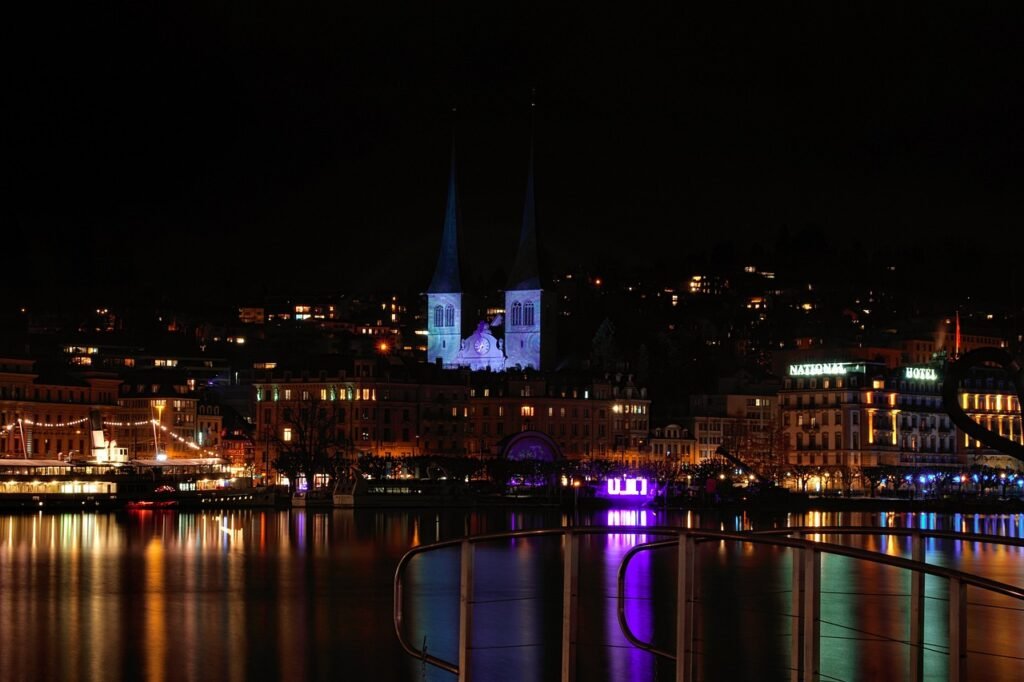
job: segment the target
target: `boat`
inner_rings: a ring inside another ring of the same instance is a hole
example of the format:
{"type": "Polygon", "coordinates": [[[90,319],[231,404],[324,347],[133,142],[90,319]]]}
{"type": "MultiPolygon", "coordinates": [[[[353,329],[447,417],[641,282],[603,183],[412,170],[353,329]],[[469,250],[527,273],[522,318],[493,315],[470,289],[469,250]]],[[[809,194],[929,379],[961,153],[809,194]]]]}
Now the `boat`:
{"type": "Polygon", "coordinates": [[[331,491],[323,488],[317,488],[317,489],[299,492],[292,495],[291,502],[292,507],[299,508],[329,508],[332,504],[332,498],[331,491]]]}
{"type": "Polygon", "coordinates": [[[475,505],[478,497],[466,484],[452,480],[412,479],[369,479],[359,476],[339,484],[333,496],[333,506],[340,508],[432,507],[466,507],[475,505]]]}

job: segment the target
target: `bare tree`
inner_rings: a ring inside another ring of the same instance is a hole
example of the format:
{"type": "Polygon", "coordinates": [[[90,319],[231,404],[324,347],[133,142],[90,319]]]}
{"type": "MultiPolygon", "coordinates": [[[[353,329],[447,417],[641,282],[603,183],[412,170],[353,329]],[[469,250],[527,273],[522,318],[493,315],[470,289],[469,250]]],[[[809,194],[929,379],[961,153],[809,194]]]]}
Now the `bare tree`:
{"type": "Polygon", "coordinates": [[[293,490],[296,478],[303,476],[312,486],[318,477],[322,477],[327,486],[331,487],[338,477],[342,467],[345,443],[338,428],[339,410],[337,403],[323,401],[311,396],[294,407],[286,407],[283,412],[284,435],[278,436],[278,455],[273,462],[274,468],[289,478],[293,490]]]}

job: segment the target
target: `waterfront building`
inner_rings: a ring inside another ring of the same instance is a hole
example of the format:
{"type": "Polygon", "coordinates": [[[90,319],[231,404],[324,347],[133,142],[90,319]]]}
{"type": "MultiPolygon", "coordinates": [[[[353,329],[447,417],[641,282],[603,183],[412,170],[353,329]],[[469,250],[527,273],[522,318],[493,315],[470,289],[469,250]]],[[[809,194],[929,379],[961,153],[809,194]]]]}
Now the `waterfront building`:
{"type": "MultiPolygon", "coordinates": [[[[958,431],[942,407],[942,364],[900,366],[890,370],[884,363],[861,362],[817,362],[790,365],[780,395],[783,434],[788,464],[801,475],[843,480],[848,485],[863,469],[880,466],[916,468],[927,467],[963,468],[980,462],[995,466],[1020,466],[1020,462],[987,449],[958,431]]],[[[960,389],[961,404],[969,415],[997,433],[1024,443],[1017,397],[1008,381],[985,370],[978,370],[960,389]]]]}
{"type": "Polygon", "coordinates": [[[649,444],[652,460],[666,463],[673,469],[677,470],[683,466],[691,466],[701,463],[698,454],[697,439],[693,437],[687,429],[675,423],[653,428],[649,444]]]}
{"type": "Polygon", "coordinates": [[[88,459],[93,456],[88,419],[91,412],[97,411],[106,418],[115,412],[120,380],[110,373],[91,371],[47,373],[37,369],[35,360],[20,358],[0,358],[0,456],[7,458],[66,459],[88,459]]]}
{"type": "Polygon", "coordinates": [[[388,457],[425,455],[498,457],[507,438],[531,429],[548,434],[568,459],[605,458],[636,467],[650,458],[649,402],[646,391],[627,376],[593,378],[562,373],[512,372],[472,372],[467,369],[446,370],[388,355],[366,359],[325,358],[318,369],[276,366],[271,369],[253,370],[247,380],[251,383],[255,418],[254,444],[257,469],[269,471],[273,461],[299,437],[297,419],[303,409],[323,410],[323,419],[333,431],[329,446],[343,459],[352,460],[361,455],[388,457]]]}
{"type": "Polygon", "coordinates": [[[500,452],[502,442],[511,435],[528,430],[542,431],[558,444],[564,456],[571,459],[603,458],[612,459],[629,466],[638,466],[649,458],[650,404],[645,387],[637,386],[630,375],[596,377],[566,373],[509,372],[502,373],[474,372],[470,377],[469,408],[470,419],[466,440],[468,453],[494,457],[500,452]]]}
{"type": "Polygon", "coordinates": [[[108,426],[109,435],[122,447],[128,448],[129,459],[218,457],[219,453],[208,443],[214,432],[218,443],[221,424],[219,410],[204,409],[200,421],[199,396],[185,372],[152,369],[125,374],[118,393],[116,414],[108,426]]]}
{"type": "Polygon", "coordinates": [[[412,456],[424,454],[466,455],[465,436],[469,419],[469,389],[464,372],[443,371],[429,365],[415,364],[394,356],[348,359],[335,356],[316,363],[317,368],[276,366],[252,371],[247,379],[251,386],[255,419],[254,442],[258,470],[268,471],[279,454],[301,436],[298,421],[303,411],[313,409],[319,413],[318,424],[330,430],[324,442],[343,459],[353,460],[360,455],[393,456],[412,456]]]}
{"type": "Polygon", "coordinates": [[[782,456],[778,446],[779,408],[775,386],[765,387],[761,390],[751,390],[747,392],[703,394],[690,397],[690,416],[684,420],[684,424],[697,442],[696,458],[699,463],[718,457],[718,449],[722,448],[743,461],[761,462],[782,456]]]}

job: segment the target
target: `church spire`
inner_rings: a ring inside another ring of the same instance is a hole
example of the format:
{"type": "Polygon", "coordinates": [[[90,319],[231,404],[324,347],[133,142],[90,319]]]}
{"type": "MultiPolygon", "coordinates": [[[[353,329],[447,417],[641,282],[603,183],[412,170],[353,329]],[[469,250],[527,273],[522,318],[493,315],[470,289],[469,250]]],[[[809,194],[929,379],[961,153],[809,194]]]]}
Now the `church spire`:
{"type": "Polygon", "coordinates": [[[442,238],[437,262],[433,278],[427,291],[429,293],[456,293],[461,292],[461,285],[459,247],[457,228],[458,217],[456,186],[456,169],[454,135],[453,131],[452,143],[450,177],[442,238]]]}
{"type": "Polygon", "coordinates": [[[523,217],[518,251],[508,284],[508,290],[538,290],[542,288],[539,260],[539,247],[537,235],[536,212],[534,189],[534,141],[535,119],[535,100],[531,97],[531,130],[529,162],[526,194],[524,202],[523,217]]]}

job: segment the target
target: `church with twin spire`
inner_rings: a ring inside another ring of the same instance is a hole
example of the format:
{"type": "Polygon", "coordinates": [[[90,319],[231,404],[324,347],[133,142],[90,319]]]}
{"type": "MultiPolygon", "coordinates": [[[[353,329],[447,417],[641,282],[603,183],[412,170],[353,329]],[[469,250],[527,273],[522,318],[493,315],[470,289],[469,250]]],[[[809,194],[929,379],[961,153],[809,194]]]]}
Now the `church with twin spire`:
{"type": "Polygon", "coordinates": [[[519,244],[504,296],[504,314],[477,321],[469,334],[464,336],[464,313],[460,255],[455,154],[453,148],[441,245],[434,274],[427,291],[428,362],[450,368],[464,367],[473,370],[501,371],[519,369],[548,370],[552,368],[554,351],[555,296],[544,288],[546,284],[541,272],[534,190],[533,147],[531,142],[530,157],[519,244]]]}

